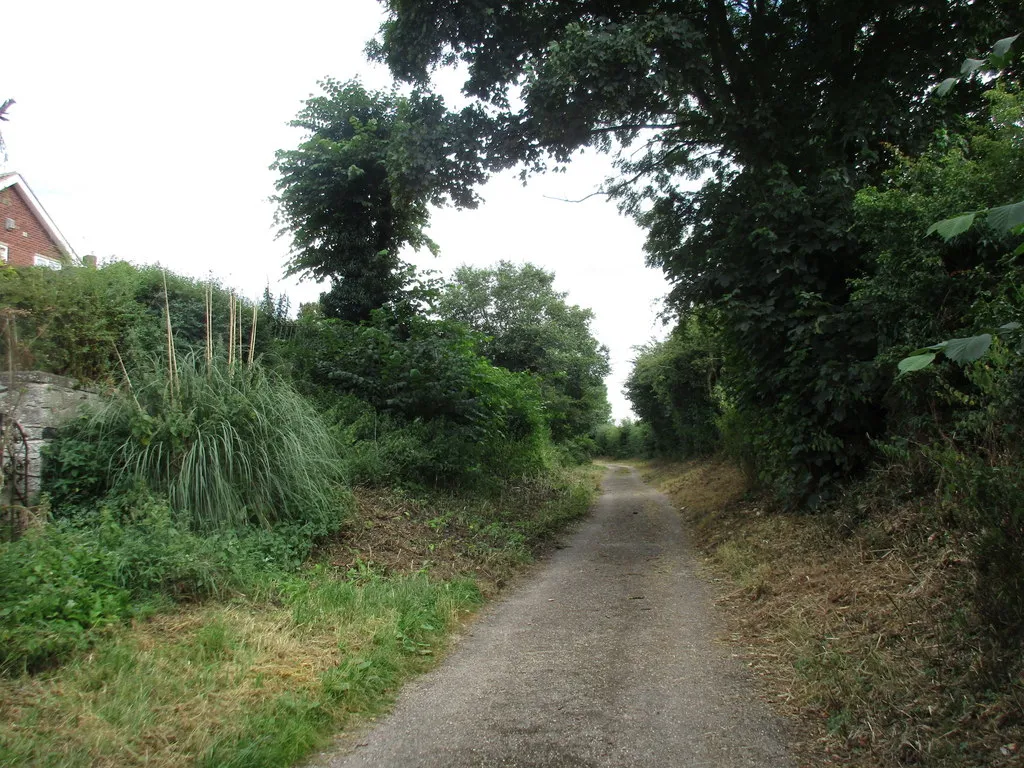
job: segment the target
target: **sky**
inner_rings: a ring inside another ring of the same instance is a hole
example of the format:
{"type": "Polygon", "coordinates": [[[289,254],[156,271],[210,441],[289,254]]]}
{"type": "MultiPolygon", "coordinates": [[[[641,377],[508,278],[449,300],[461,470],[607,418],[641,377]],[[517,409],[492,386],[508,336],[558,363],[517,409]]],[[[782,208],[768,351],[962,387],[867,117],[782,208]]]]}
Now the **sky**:
{"type": "MultiPolygon", "coordinates": [[[[78,254],[162,265],[175,272],[196,277],[213,276],[253,299],[269,284],[273,294],[288,293],[294,305],[317,298],[322,287],[282,276],[290,244],[274,227],[274,151],[296,147],[303,136],[287,125],[323,78],[358,79],[373,89],[391,85],[386,69],[366,62],[362,49],[384,19],[376,0],[292,0],[288,4],[212,0],[163,3],[41,0],[7,5],[3,13],[4,63],[0,69],[0,98],[17,100],[0,126],[7,148],[5,171],[20,171],[78,254]]],[[[407,260],[446,275],[459,265],[488,266],[500,260],[534,263],[556,274],[555,287],[568,293],[568,301],[594,310],[593,334],[610,349],[612,373],[607,382],[615,419],[632,415],[621,391],[636,346],[665,335],[658,313],[668,286],[661,273],[644,266],[642,232],[601,196],[570,204],[594,191],[611,170],[607,158],[590,154],[577,159],[566,173],[535,177],[525,188],[512,173],[494,178],[480,191],[486,203],[474,211],[436,210],[429,233],[442,250],[440,256],[406,253],[407,260]]]]}

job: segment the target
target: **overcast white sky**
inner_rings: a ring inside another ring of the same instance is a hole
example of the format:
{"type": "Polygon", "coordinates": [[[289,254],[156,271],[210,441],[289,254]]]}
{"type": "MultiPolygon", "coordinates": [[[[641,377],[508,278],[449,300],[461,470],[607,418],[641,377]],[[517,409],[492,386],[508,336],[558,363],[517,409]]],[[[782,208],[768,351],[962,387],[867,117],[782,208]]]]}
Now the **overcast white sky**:
{"type": "MultiPolygon", "coordinates": [[[[316,285],[281,279],[289,242],[274,237],[272,196],[275,175],[268,169],[276,149],[294,147],[301,137],[286,125],[323,77],[360,78],[370,87],[387,87],[387,72],[366,62],[361,49],[383,20],[376,0],[293,0],[287,3],[182,0],[176,3],[39,1],[7,4],[2,15],[4,63],[0,73],[0,99],[17,99],[1,129],[9,151],[5,170],[21,172],[77,252],[144,263],[160,262],[175,272],[201,277],[210,273],[254,299],[269,281],[273,293],[288,292],[295,306],[320,294],[316,285]]],[[[487,203],[475,212],[437,211],[430,232],[443,251],[437,260],[424,253],[410,259],[446,274],[463,262],[483,267],[503,259],[532,262],[556,273],[556,287],[569,293],[569,301],[595,310],[594,334],[611,350],[613,372],[607,383],[616,419],[630,414],[621,390],[634,346],[664,333],[655,316],[667,287],[661,273],[644,267],[641,232],[601,197],[575,205],[548,198],[578,199],[595,189],[608,171],[605,159],[587,156],[566,174],[534,179],[525,189],[512,176],[496,178],[482,190],[487,203]]]]}

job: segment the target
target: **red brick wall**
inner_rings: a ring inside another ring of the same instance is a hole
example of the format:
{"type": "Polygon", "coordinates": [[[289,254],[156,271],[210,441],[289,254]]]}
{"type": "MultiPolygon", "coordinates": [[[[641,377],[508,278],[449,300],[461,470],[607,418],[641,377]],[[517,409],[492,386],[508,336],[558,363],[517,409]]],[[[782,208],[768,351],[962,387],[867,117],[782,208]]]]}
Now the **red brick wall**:
{"type": "Polygon", "coordinates": [[[8,265],[13,266],[33,266],[35,253],[62,261],[63,257],[59,249],[33,214],[20,193],[15,187],[9,187],[0,191],[0,243],[8,246],[8,265]],[[13,219],[15,223],[14,229],[8,230],[5,225],[6,219],[13,219]]]}

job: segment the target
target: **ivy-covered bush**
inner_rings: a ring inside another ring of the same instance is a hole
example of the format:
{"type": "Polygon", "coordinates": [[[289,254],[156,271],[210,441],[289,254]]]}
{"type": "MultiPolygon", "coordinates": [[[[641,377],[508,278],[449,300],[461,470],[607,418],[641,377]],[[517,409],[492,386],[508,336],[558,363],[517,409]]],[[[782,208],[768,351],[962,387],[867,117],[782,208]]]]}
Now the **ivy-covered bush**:
{"type": "Polygon", "coordinates": [[[707,454],[716,448],[718,441],[717,419],[721,412],[721,395],[719,381],[723,365],[723,351],[715,313],[694,312],[681,320],[667,340],[639,348],[633,369],[626,382],[626,393],[636,414],[650,430],[654,451],[664,455],[692,456],[707,454]]]}

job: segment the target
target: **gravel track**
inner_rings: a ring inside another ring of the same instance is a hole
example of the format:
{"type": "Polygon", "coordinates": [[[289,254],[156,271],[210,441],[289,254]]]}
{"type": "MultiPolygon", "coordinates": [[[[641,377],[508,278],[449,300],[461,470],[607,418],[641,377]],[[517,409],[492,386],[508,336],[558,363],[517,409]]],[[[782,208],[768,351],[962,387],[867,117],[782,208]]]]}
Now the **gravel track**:
{"type": "Polygon", "coordinates": [[[782,768],[795,765],[785,750],[782,726],[753,695],[742,664],[716,641],[708,590],[695,574],[695,561],[686,544],[679,515],[663,496],[643,484],[633,468],[610,466],[593,513],[567,543],[515,589],[482,613],[440,667],[404,688],[394,712],[372,727],[339,740],[335,753],[320,756],[325,768],[595,768],[604,766],[678,768],[782,768]]]}

